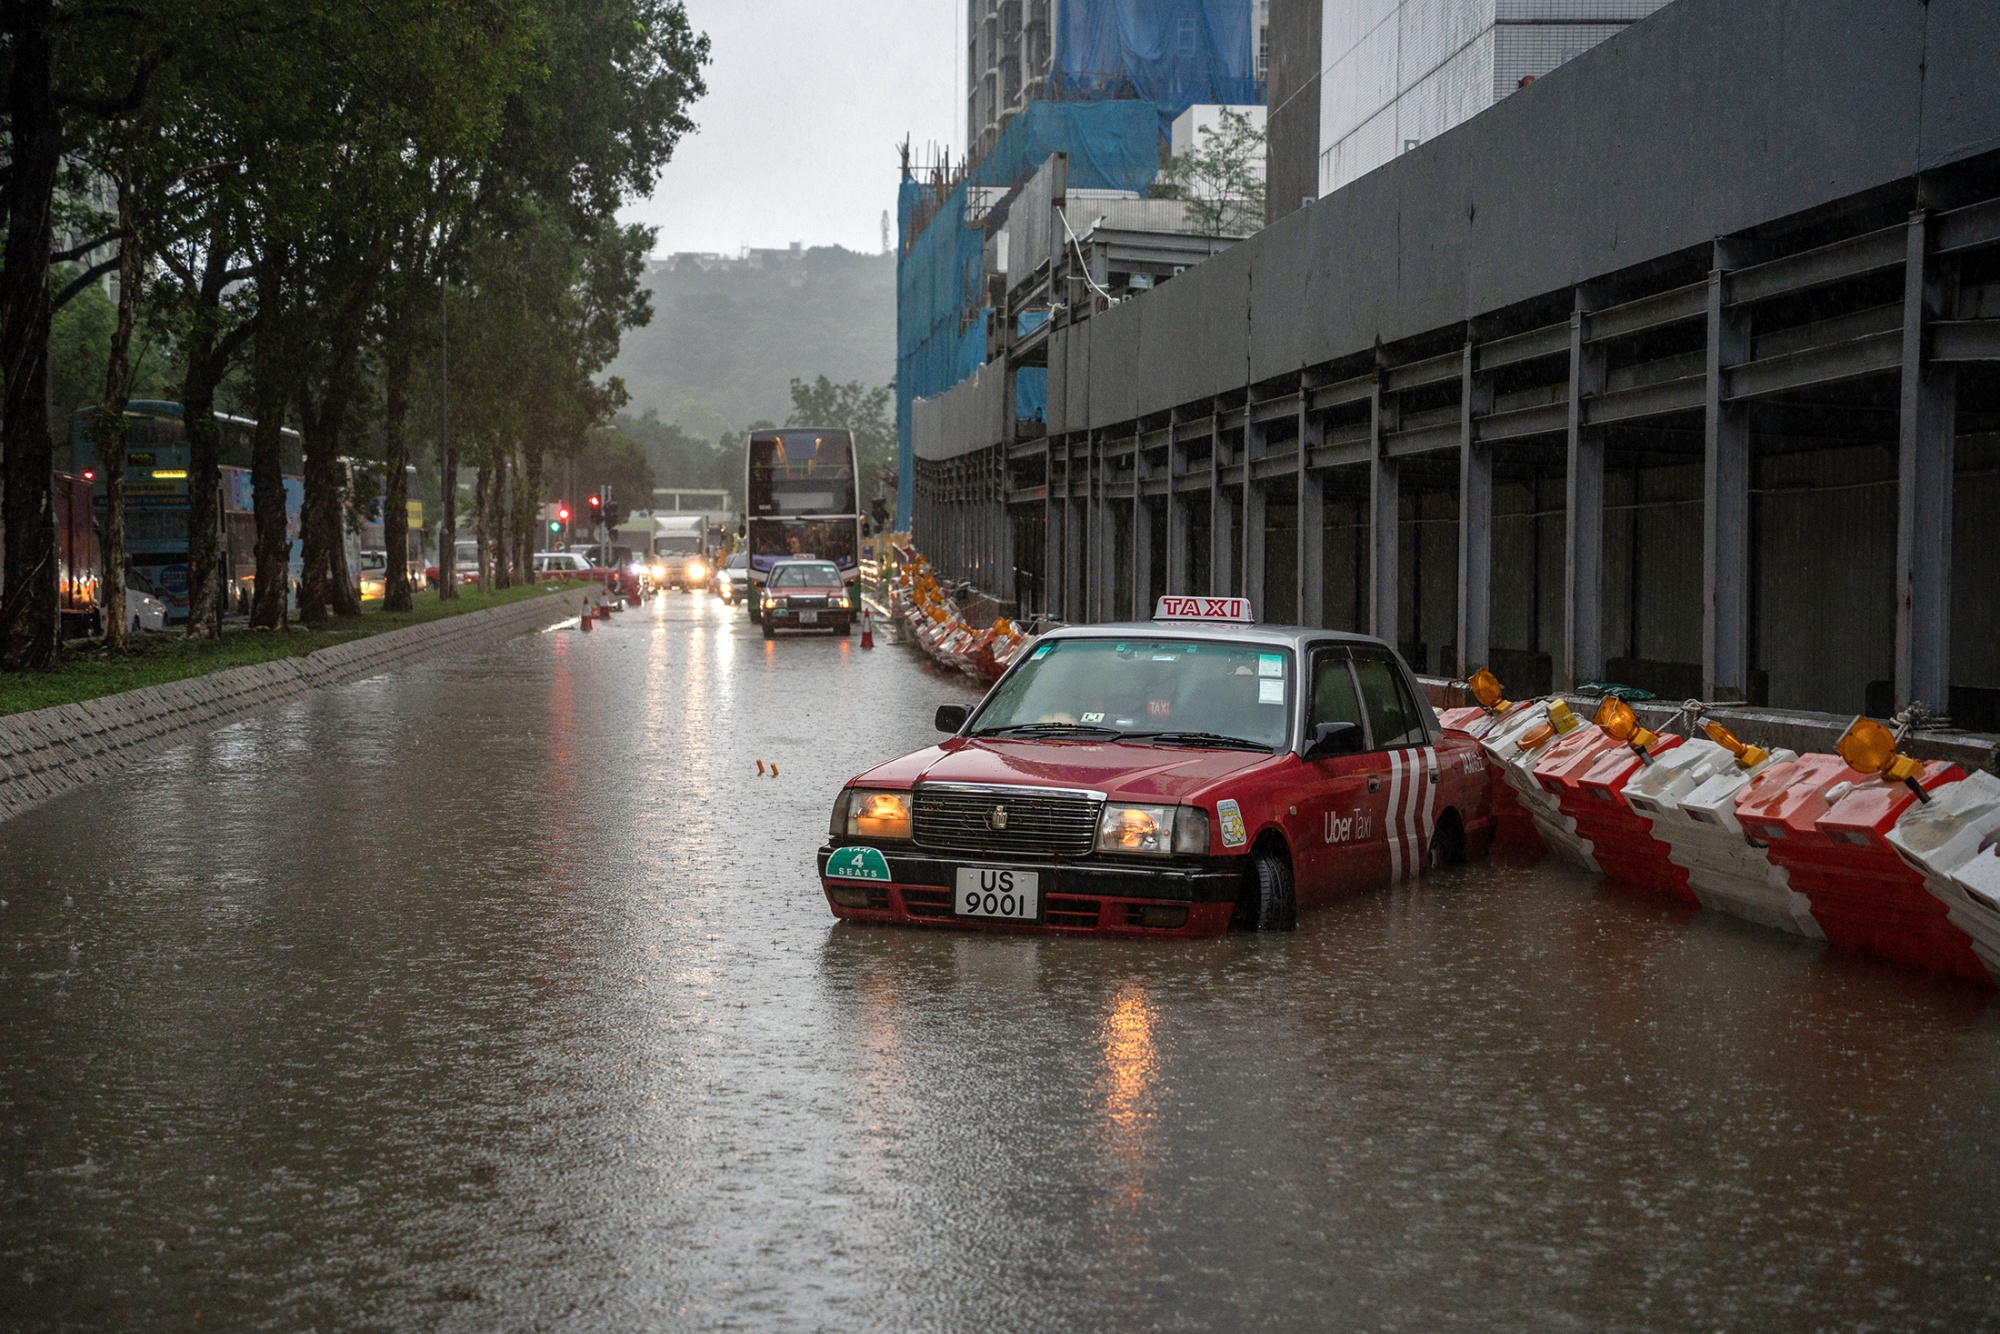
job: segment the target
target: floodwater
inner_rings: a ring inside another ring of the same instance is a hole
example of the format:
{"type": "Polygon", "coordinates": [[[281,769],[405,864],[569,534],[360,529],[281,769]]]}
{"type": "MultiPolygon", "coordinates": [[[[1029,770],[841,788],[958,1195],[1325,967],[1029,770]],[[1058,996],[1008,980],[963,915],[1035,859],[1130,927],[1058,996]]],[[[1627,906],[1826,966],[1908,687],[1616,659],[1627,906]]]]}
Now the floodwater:
{"type": "Polygon", "coordinates": [[[835,925],[811,874],[833,790],[858,767],[928,741],[932,705],[973,693],[896,646],[757,636],[737,612],[677,594],[585,636],[570,630],[335,690],[252,719],[0,827],[0,1323],[10,1328],[1091,1328],[1965,1329],[2000,1326],[2000,1025],[1984,994],[1666,904],[1559,868],[1478,866],[1308,916],[1295,935],[1195,943],[1039,940],[835,925]]]}

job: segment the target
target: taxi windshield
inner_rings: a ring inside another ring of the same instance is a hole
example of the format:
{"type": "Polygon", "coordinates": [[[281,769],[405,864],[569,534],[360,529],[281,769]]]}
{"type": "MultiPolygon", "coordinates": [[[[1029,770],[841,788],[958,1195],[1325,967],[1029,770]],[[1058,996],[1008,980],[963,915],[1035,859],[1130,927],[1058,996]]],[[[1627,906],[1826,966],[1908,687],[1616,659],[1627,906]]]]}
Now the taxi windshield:
{"type": "Polygon", "coordinates": [[[977,736],[1124,738],[1170,743],[1277,750],[1289,744],[1291,652],[1258,644],[1147,638],[1081,638],[1040,644],[982,707],[971,732],[977,736]]]}
{"type": "Polygon", "coordinates": [[[836,586],[841,582],[837,568],[832,563],[789,563],[776,566],[770,584],[775,588],[820,588],[836,586]]]}

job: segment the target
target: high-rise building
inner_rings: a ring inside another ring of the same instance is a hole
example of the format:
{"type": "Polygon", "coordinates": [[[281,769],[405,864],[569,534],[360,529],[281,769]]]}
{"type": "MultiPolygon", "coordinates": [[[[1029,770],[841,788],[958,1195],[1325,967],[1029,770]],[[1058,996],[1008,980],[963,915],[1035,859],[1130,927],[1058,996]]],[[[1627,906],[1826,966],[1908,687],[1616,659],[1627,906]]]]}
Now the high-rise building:
{"type": "Polygon", "coordinates": [[[1318,194],[1328,194],[1457,124],[1663,6],[1669,0],[1320,0],[1318,194]]]}
{"type": "Polygon", "coordinates": [[[1266,29],[1269,0],[1157,0],[1137,9],[1122,0],[966,0],[966,141],[968,158],[978,159],[990,149],[1007,121],[1035,100],[1142,99],[1161,106],[1163,135],[1172,119],[1191,104],[1261,104],[1267,57],[1266,29]]]}

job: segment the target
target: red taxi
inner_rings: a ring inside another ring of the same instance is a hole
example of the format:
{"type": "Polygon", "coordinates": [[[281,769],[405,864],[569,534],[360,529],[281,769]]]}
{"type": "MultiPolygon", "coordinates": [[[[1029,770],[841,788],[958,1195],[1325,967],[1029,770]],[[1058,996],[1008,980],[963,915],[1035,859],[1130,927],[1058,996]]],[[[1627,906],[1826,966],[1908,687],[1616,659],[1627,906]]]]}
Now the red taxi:
{"type": "Polygon", "coordinates": [[[1395,651],[1372,636],[1253,623],[1246,599],[1163,597],[1156,622],[1066,628],[1046,634],[974,707],[940,706],[936,723],[950,738],[855,776],[837,797],[818,868],[832,913],[842,919],[968,928],[1204,937],[1230,929],[1291,930],[1298,912],[1355,891],[1402,881],[1436,863],[1484,852],[1493,830],[1484,755],[1474,738],[1445,730],[1395,651]]]}
{"type": "Polygon", "coordinates": [[[761,594],[761,622],[765,639],[772,639],[779,629],[829,629],[843,636],[852,629],[854,599],[837,565],[833,561],[801,558],[774,562],[761,594]]]}

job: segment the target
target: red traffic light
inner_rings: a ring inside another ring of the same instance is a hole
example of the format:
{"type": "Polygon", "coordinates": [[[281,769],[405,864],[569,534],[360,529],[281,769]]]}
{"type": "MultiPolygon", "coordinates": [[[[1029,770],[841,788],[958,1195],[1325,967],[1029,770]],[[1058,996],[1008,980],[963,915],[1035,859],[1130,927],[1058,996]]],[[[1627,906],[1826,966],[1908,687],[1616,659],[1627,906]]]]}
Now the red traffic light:
{"type": "Polygon", "coordinates": [[[567,522],[571,516],[571,512],[566,505],[558,507],[558,519],[563,522],[567,522]]]}
{"type": "Polygon", "coordinates": [[[589,497],[588,503],[591,508],[596,509],[600,507],[602,502],[599,496],[593,495],[589,497]]]}

